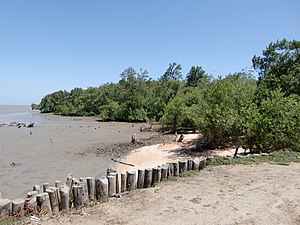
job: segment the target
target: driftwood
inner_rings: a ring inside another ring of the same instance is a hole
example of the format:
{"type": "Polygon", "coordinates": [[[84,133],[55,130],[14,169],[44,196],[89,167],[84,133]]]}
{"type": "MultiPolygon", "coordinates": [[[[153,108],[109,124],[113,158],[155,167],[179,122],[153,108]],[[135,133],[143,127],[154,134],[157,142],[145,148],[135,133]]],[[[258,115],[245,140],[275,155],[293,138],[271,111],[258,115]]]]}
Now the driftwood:
{"type": "Polygon", "coordinates": [[[1,122],[0,127],[3,126],[15,126],[19,128],[23,127],[30,128],[34,127],[34,122],[31,122],[27,124],[28,123],[18,122],[14,122],[16,121],[9,123],[2,123],[1,122]]]}
{"type": "Polygon", "coordinates": [[[128,163],[123,162],[115,159],[111,158],[112,161],[122,164],[130,166],[135,167],[135,165],[128,163]]]}

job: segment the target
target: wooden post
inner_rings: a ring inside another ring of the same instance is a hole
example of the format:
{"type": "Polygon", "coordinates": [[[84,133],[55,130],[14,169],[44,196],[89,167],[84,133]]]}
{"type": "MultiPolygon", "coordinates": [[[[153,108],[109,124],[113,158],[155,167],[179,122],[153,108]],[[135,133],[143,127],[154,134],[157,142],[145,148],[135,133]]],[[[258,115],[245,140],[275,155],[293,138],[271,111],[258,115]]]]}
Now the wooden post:
{"type": "Polygon", "coordinates": [[[41,189],[40,185],[34,185],[33,187],[33,191],[37,191],[38,195],[40,193],[41,189]]]}
{"type": "Polygon", "coordinates": [[[131,172],[129,172],[127,171],[126,175],[127,173],[126,189],[127,191],[131,191],[135,189],[136,189],[136,172],[134,171],[129,171],[131,172]]]}
{"type": "Polygon", "coordinates": [[[165,165],[161,167],[161,181],[165,181],[167,178],[168,173],[168,169],[169,167],[165,165]]]}
{"type": "Polygon", "coordinates": [[[46,189],[47,194],[48,193],[50,201],[51,207],[53,213],[58,213],[59,211],[59,202],[58,198],[57,191],[51,188],[47,188],[49,189],[46,189]]]}
{"type": "Polygon", "coordinates": [[[193,170],[193,163],[194,163],[192,159],[188,159],[187,162],[187,168],[188,172],[189,170],[193,170]]]}
{"type": "Polygon", "coordinates": [[[63,185],[59,187],[60,199],[60,208],[62,211],[69,210],[70,206],[70,195],[69,191],[70,193],[70,189],[67,185],[63,185]]]}
{"type": "Polygon", "coordinates": [[[49,183],[43,183],[42,188],[44,193],[45,191],[46,193],[46,189],[49,187],[49,183]]]}
{"type": "MultiPolygon", "coordinates": [[[[172,164],[170,163],[165,163],[167,164],[162,165],[166,167],[167,171],[167,178],[171,176],[171,170],[172,164]]],[[[173,172],[174,174],[174,171],[173,172]]]]}
{"type": "Polygon", "coordinates": [[[206,164],[206,158],[205,157],[201,157],[200,159],[199,166],[199,170],[204,168],[206,164]]]}
{"type": "Polygon", "coordinates": [[[137,187],[139,189],[143,188],[144,185],[145,171],[144,169],[139,169],[138,172],[137,187]]]}
{"type": "Polygon", "coordinates": [[[96,199],[102,202],[104,202],[108,200],[108,180],[105,176],[104,178],[96,178],[95,182],[96,194],[96,199]]]}
{"type": "Polygon", "coordinates": [[[0,217],[9,216],[11,212],[11,201],[8,199],[0,199],[0,217]]]}
{"type": "Polygon", "coordinates": [[[120,174],[118,173],[116,173],[116,194],[120,193],[120,174]]]}
{"type": "Polygon", "coordinates": [[[55,187],[59,188],[62,184],[63,185],[61,181],[55,181],[55,187]]]}
{"type": "Polygon", "coordinates": [[[73,177],[72,180],[71,186],[75,185],[79,185],[80,183],[80,182],[77,178],[73,177]]]}
{"type": "Polygon", "coordinates": [[[174,176],[179,176],[179,162],[173,162],[172,165],[174,172],[174,176]]]}
{"type": "Polygon", "coordinates": [[[2,195],[0,191],[0,200],[2,197],[2,195]]]}
{"type": "Polygon", "coordinates": [[[199,162],[200,162],[198,157],[197,157],[193,159],[193,168],[191,169],[195,170],[199,170],[199,162]]]}
{"type": "Polygon", "coordinates": [[[37,210],[37,206],[36,197],[32,198],[26,198],[25,200],[24,211],[30,213],[37,210]]]}
{"type": "Polygon", "coordinates": [[[121,193],[122,193],[126,191],[126,173],[121,173],[121,193]]]}
{"type": "Polygon", "coordinates": [[[152,178],[152,186],[154,186],[160,182],[161,178],[161,168],[155,167],[154,169],[153,167],[152,178]]]}
{"type": "Polygon", "coordinates": [[[179,174],[180,174],[186,171],[187,169],[187,161],[185,160],[181,161],[179,161],[179,174]]]}
{"type": "Polygon", "coordinates": [[[146,170],[145,168],[145,173],[144,184],[144,188],[150,188],[152,184],[152,175],[153,169],[151,168],[147,168],[146,170]]]}
{"type": "Polygon", "coordinates": [[[108,195],[109,197],[117,195],[116,194],[116,176],[107,176],[108,182],[108,195]]]}
{"type": "Polygon", "coordinates": [[[37,205],[42,213],[50,213],[52,212],[51,207],[50,201],[48,193],[41,193],[41,194],[36,195],[37,205]]]}
{"type": "Polygon", "coordinates": [[[73,185],[72,188],[73,198],[74,202],[74,206],[77,207],[82,205],[83,203],[83,186],[79,185],[73,185]]]}
{"type": "Polygon", "coordinates": [[[88,191],[87,178],[83,177],[82,177],[80,178],[79,179],[79,183],[80,181],[79,185],[83,186],[83,200],[84,202],[88,202],[89,198],[88,191]]]}
{"type": "Polygon", "coordinates": [[[169,166],[169,176],[174,176],[174,167],[173,163],[170,163],[169,166]]]}
{"type": "Polygon", "coordinates": [[[11,213],[14,217],[15,215],[22,216],[24,212],[24,208],[25,200],[23,199],[16,199],[12,201],[11,212],[11,213]]]}
{"type": "Polygon", "coordinates": [[[71,173],[67,175],[66,185],[70,188],[72,188],[72,186],[73,174],[71,173]]]}
{"type": "Polygon", "coordinates": [[[27,198],[31,198],[36,197],[37,194],[38,196],[38,192],[36,191],[31,191],[27,193],[27,198]]]}
{"type": "Polygon", "coordinates": [[[87,177],[87,184],[88,192],[89,200],[94,201],[95,199],[95,181],[94,177],[87,177]]]}

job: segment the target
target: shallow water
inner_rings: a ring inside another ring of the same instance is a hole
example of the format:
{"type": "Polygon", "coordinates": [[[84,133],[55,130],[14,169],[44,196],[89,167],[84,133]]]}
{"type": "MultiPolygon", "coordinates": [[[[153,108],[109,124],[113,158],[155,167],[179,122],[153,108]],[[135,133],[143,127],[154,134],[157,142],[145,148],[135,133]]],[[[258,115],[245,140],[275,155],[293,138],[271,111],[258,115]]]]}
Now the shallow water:
{"type": "Polygon", "coordinates": [[[104,175],[107,168],[111,166],[111,160],[104,157],[91,155],[82,155],[74,154],[96,145],[106,145],[114,143],[130,141],[131,135],[139,132],[139,125],[133,126],[127,123],[102,122],[98,122],[93,118],[85,118],[63,117],[50,114],[41,114],[37,111],[23,110],[9,112],[0,114],[0,123],[9,123],[13,121],[26,123],[33,122],[36,124],[31,128],[12,126],[0,126],[0,192],[2,192],[2,197],[11,199],[18,198],[24,198],[27,192],[30,191],[35,184],[41,185],[45,182],[52,184],[57,180],[65,181],[66,177],[68,173],[73,173],[75,177],[100,176],[104,175]],[[16,166],[11,166],[13,161],[16,166]]]}

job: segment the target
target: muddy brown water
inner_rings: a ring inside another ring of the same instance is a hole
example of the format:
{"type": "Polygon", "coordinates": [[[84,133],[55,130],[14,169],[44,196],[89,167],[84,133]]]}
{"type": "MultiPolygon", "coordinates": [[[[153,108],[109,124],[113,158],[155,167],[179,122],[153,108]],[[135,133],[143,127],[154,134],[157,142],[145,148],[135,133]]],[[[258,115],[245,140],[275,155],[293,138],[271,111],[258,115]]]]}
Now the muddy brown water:
{"type": "Polygon", "coordinates": [[[104,175],[107,168],[113,166],[110,155],[106,153],[101,155],[101,149],[109,148],[113,144],[130,142],[132,134],[136,133],[139,138],[146,138],[152,134],[139,131],[141,124],[122,123],[114,122],[97,122],[95,118],[84,118],[64,117],[37,113],[34,118],[37,121],[33,128],[29,128],[13,126],[0,126],[0,190],[3,198],[15,199],[16,198],[24,198],[27,192],[30,191],[35,184],[41,185],[45,182],[52,184],[58,180],[65,182],[68,173],[73,173],[76,178],[91,176],[99,177],[104,175]],[[96,155],[90,150],[95,148],[99,149],[96,155]]]}

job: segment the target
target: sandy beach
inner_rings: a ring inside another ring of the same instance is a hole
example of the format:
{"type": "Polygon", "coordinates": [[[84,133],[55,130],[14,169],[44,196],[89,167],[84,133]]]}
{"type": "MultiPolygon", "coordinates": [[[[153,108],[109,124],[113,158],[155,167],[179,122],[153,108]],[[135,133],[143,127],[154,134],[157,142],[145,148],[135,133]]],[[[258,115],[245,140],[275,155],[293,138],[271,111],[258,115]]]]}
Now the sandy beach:
{"type": "Polygon", "coordinates": [[[11,126],[4,126],[0,127],[0,150],[1,154],[0,163],[0,192],[2,192],[2,197],[11,199],[20,198],[24,198],[26,193],[31,190],[34,184],[42,185],[45,182],[53,183],[57,180],[65,181],[67,174],[72,172],[76,177],[101,176],[105,174],[107,168],[112,167],[111,157],[119,158],[125,155],[130,148],[136,148],[140,146],[129,146],[132,134],[136,133],[139,139],[149,139],[151,135],[156,136],[149,132],[140,132],[140,128],[143,124],[120,123],[114,122],[97,122],[95,118],[86,118],[64,117],[47,114],[38,116],[43,116],[42,122],[36,123],[34,127],[30,128],[11,126]],[[10,166],[13,162],[16,166],[10,166]]]}
{"type": "MultiPolygon", "coordinates": [[[[94,207],[82,209],[72,213],[68,213],[64,215],[49,215],[41,218],[41,220],[38,224],[45,225],[63,224],[67,225],[80,224],[92,225],[103,224],[107,225],[120,224],[132,225],[143,224],[151,225],[154,224],[160,225],[167,224],[179,225],[186,224],[192,225],[197,224],[230,225],[238,224],[249,225],[261,225],[288,224],[295,225],[300,224],[300,182],[299,178],[300,168],[300,164],[291,164],[287,166],[267,164],[261,164],[259,165],[249,165],[219,166],[206,168],[193,177],[181,178],[176,181],[170,181],[158,184],[156,187],[138,190],[122,195],[121,198],[112,198],[109,203],[98,204],[94,207]]],[[[31,224],[37,224],[36,222],[28,222],[31,224]]]]}

